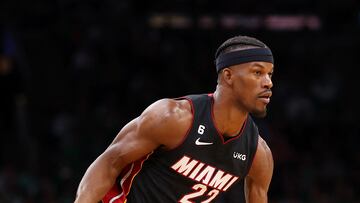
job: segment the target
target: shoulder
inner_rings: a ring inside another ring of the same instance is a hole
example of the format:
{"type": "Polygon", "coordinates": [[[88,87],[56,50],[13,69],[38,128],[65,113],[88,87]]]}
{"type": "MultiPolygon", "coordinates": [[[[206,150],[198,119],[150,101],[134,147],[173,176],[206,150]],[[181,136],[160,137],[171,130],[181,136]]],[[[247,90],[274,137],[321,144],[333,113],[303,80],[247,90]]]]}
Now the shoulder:
{"type": "Polygon", "coordinates": [[[251,168],[249,172],[249,176],[255,178],[260,176],[261,177],[269,177],[271,178],[273,170],[273,158],[272,153],[268,145],[264,139],[260,136],[259,135],[258,144],[258,145],[253,162],[251,168]]]}
{"type": "Polygon", "coordinates": [[[148,107],[144,111],[138,118],[138,123],[142,131],[146,131],[145,133],[155,136],[155,138],[159,140],[159,144],[163,145],[166,147],[172,148],[172,146],[176,146],[184,137],[191,126],[193,118],[192,107],[189,101],[185,99],[178,100],[172,99],[162,99],[155,102],[148,107]]]}
{"type": "Polygon", "coordinates": [[[259,135],[258,144],[258,149],[259,153],[263,155],[264,157],[268,158],[272,158],[272,154],[270,148],[264,139],[260,136],[259,135]]]}
{"type": "Polygon", "coordinates": [[[188,120],[192,118],[192,109],[190,104],[187,100],[163,99],[162,99],[155,102],[145,109],[143,113],[139,116],[140,121],[145,124],[145,123],[158,124],[172,124],[177,124],[184,121],[188,120]]]}

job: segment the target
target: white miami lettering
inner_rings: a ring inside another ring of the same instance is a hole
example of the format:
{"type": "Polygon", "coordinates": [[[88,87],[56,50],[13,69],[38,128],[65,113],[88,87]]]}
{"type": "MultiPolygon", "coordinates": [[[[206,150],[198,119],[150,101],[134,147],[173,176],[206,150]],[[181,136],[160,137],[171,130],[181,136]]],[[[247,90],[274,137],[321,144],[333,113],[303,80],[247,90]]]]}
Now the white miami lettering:
{"type": "Polygon", "coordinates": [[[215,170],[215,168],[210,166],[207,166],[207,167],[203,169],[201,173],[194,179],[199,182],[202,180],[202,184],[203,183],[207,185],[209,182],[215,170]]]}
{"type": "Polygon", "coordinates": [[[239,178],[237,177],[229,174],[225,174],[224,176],[224,172],[220,170],[219,170],[213,178],[209,185],[209,186],[220,189],[224,189],[222,190],[225,191],[239,178]],[[227,184],[229,185],[224,188],[224,187],[228,182],[232,184],[227,184]],[[231,180],[233,181],[230,181],[231,180]]]}
{"type": "Polygon", "coordinates": [[[193,171],[189,177],[192,179],[195,179],[196,175],[198,174],[201,169],[205,164],[201,163],[199,163],[195,169],[193,171]]]}
{"type": "Polygon", "coordinates": [[[207,165],[199,161],[186,156],[183,156],[181,159],[171,166],[171,168],[180,174],[189,178],[193,180],[219,190],[225,191],[238,180],[239,177],[223,171],[214,167],[207,165]]]}
{"type": "Polygon", "coordinates": [[[184,175],[187,176],[194,167],[198,162],[199,161],[193,160],[190,163],[190,158],[186,156],[184,156],[184,157],[171,167],[173,169],[179,173],[184,175]]]}

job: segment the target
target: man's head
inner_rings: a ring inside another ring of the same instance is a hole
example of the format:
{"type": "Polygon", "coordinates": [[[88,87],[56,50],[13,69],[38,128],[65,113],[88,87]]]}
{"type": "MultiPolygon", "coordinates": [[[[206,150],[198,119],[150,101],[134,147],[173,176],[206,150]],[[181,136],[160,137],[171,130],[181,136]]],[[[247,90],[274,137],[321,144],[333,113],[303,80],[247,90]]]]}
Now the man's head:
{"type": "Polygon", "coordinates": [[[273,59],[271,51],[264,43],[254,38],[246,36],[236,36],[225,41],[217,50],[215,56],[216,67],[218,72],[218,83],[222,90],[227,92],[226,96],[231,99],[240,110],[251,113],[256,116],[263,117],[266,115],[266,107],[270,100],[272,86],[273,86],[271,78],[273,71],[273,59]]]}
{"type": "Polygon", "coordinates": [[[217,59],[219,55],[230,52],[236,50],[242,50],[256,48],[268,48],[266,44],[255,38],[247,36],[243,36],[239,35],[231,38],[222,43],[218,48],[215,54],[215,60],[217,59]]]}

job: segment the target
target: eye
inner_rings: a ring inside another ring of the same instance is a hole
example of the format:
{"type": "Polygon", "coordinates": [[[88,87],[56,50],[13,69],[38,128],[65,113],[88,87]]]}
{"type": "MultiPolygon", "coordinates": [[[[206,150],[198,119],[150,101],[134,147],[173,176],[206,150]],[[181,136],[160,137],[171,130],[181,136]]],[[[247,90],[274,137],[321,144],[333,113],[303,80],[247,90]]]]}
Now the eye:
{"type": "Polygon", "coordinates": [[[273,72],[271,72],[268,74],[271,79],[273,75],[273,72]]]}
{"type": "Polygon", "coordinates": [[[260,76],[262,74],[261,71],[255,71],[254,74],[258,76],[260,76]]]}

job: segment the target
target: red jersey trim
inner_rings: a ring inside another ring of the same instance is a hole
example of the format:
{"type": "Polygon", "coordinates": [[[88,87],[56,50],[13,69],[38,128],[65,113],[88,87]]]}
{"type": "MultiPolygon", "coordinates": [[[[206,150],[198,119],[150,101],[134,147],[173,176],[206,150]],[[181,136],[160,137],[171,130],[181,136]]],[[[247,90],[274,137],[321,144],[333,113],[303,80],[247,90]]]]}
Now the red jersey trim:
{"type": "Polygon", "coordinates": [[[247,171],[246,172],[247,175],[249,173],[251,169],[257,153],[258,151],[259,145],[259,141],[261,137],[259,133],[258,135],[258,139],[256,143],[255,150],[254,148],[255,152],[252,158],[248,163],[249,166],[247,171]]]}
{"type": "Polygon", "coordinates": [[[176,100],[180,100],[184,99],[188,101],[189,102],[191,106],[192,120],[190,125],[187,131],[183,137],[183,138],[180,143],[175,146],[175,147],[169,149],[163,150],[166,151],[170,151],[175,150],[183,144],[187,138],[190,132],[193,127],[194,122],[195,118],[194,110],[195,112],[194,106],[192,100],[186,97],[178,97],[180,98],[176,98],[176,100]]]}
{"type": "Polygon", "coordinates": [[[126,197],[130,191],[131,186],[134,178],[140,171],[144,162],[147,160],[152,153],[150,153],[142,158],[126,166],[121,172],[119,176],[121,179],[117,181],[114,185],[107,193],[103,198],[102,201],[104,203],[126,203],[126,197]]]}

